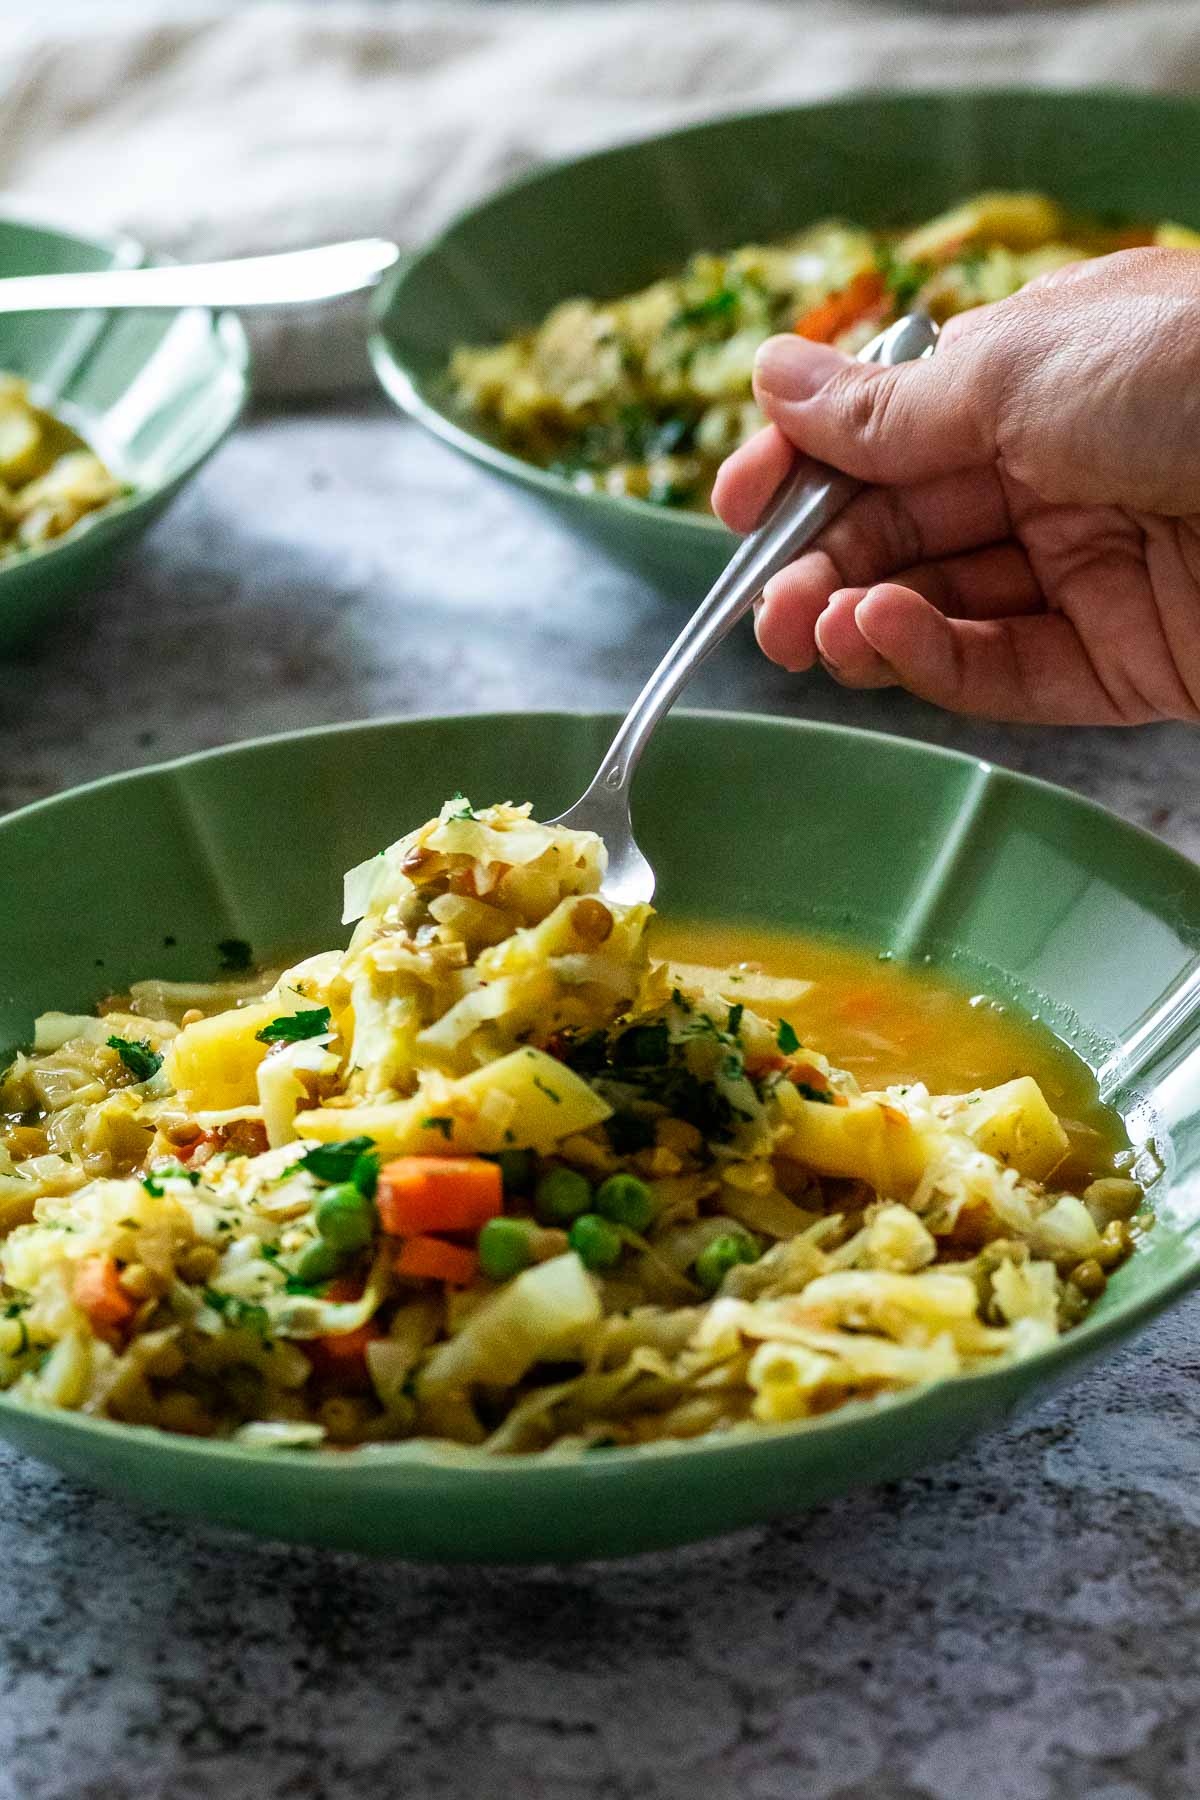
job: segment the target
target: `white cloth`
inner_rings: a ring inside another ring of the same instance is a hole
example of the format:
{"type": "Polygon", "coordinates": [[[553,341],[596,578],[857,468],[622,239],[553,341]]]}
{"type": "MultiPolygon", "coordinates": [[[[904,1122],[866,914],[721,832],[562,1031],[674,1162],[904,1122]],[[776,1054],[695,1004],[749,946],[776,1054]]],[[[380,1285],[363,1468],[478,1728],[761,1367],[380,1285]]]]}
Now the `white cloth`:
{"type": "MultiPolygon", "coordinates": [[[[151,0],[131,14],[51,14],[51,23],[0,16],[0,204],[91,229],[124,228],[156,250],[196,259],[380,233],[414,246],[479,195],[539,162],[705,115],[820,96],[854,87],[1031,81],[1067,85],[1111,82],[1157,89],[1200,89],[1200,0],[1128,0],[1003,17],[922,12],[855,0],[633,0],[626,4],[429,4],[273,3],[155,18],[151,0]]],[[[245,315],[255,343],[259,391],[318,391],[365,378],[361,301],[318,311],[245,315]]]]}

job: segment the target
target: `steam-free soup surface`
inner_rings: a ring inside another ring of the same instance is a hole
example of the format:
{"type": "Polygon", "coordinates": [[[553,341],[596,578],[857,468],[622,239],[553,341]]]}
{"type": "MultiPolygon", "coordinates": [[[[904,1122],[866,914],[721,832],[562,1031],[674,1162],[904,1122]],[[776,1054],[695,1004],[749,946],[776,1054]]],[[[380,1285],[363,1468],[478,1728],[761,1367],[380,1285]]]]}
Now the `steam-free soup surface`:
{"type": "Polygon", "coordinates": [[[957,1093],[999,1085],[1021,1075],[1033,1075],[1067,1130],[1073,1148],[1069,1162],[1056,1170],[1055,1179],[1074,1189],[1112,1169],[1114,1156],[1129,1145],[1120,1117],[1101,1103],[1093,1076],[1081,1059],[1039,1022],[993,996],[955,984],[943,974],[905,966],[862,949],[814,936],[757,930],[748,926],[657,920],[652,939],[653,953],[667,959],[726,968],[736,964],[811,983],[802,1001],[783,1010],[803,1042],[818,1046],[834,1063],[852,1073],[866,1090],[922,1081],[931,1093],[957,1093]]]}

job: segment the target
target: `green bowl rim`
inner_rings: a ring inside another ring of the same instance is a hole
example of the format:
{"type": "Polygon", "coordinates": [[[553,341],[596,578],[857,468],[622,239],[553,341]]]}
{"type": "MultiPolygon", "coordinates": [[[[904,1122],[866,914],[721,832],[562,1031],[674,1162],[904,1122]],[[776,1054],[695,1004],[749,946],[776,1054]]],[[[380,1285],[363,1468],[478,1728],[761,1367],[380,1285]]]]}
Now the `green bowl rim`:
{"type": "MultiPolygon", "coordinates": [[[[192,311],[204,317],[225,369],[237,380],[235,400],[205,433],[200,444],[177,473],[156,483],[131,485],[129,492],[76,522],[68,531],[45,543],[0,556],[0,598],[6,573],[38,563],[58,550],[76,545],[90,533],[151,506],[194,476],[233,431],[243,415],[249,402],[252,358],[248,337],[238,315],[233,310],[183,306],[160,310],[173,319],[192,311]]],[[[120,231],[86,234],[70,225],[5,202],[0,208],[0,229],[8,225],[44,232],[69,242],[107,250],[129,268],[174,264],[178,259],[151,253],[139,239],[120,231]]],[[[114,309],[94,308],[79,311],[105,312],[114,309]]]]}
{"type": "MultiPolygon", "coordinates": [[[[665,1457],[713,1458],[849,1427],[878,1415],[917,1406],[947,1388],[1002,1386],[1013,1365],[1006,1364],[929,1383],[904,1393],[851,1402],[818,1419],[787,1424],[743,1426],[726,1433],[605,1450],[604,1456],[555,1457],[536,1452],[500,1458],[475,1448],[425,1438],[339,1450],[292,1450],[311,1468],[350,1473],[398,1465],[463,1477],[524,1478],[551,1470],[587,1471],[587,1478],[665,1457]]],[[[243,740],[105,776],[39,800],[0,817],[0,829],[98,791],[200,764],[309,740],[475,721],[485,728],[530,718],[615,726],[620,716],[601,711],[537,709],[533,711],[390,716],[315,726],[243,740]]],[[[1195,881],[1197,865],[1146,830],[1074,791],[948,747],[825,721],[715,709],[680,708],[671,717],[740,726],[763,725],[791,732],[899,745],[920,755],[956,766],[973,768],[1006,786],[1034,789],[1102,820],[1107,828],[1152,847],[1195,881]]],[[[1050,1346],[1029,1356],[1021,1366],[1061,1371],[1135,1331],[1200,1280],[1200,1221],[1178,1231],[1179,1252],[1189,1251],[1191,1260],[1167,1272],[1151,1290],[1119,1304],[1099,1318],[1089,1317],[1050,1346]]],[[[285,1454],[279,1449],[171,1435],[159,1430],[21,1402],[0,1391],[0,1412],[47,1421],[64,1430],[122,1436],[131,1443],[153,1442],[164,1450],[182,1457],[228,1457],[256,1463],[285,1454]]]]}
{"type": "Polygon", "coordinates": [[[595,150],[541,164],[505,182],[458,213],[412,255],[402,257],[371,296],[367,348],[379,384],[399,410],[467,457],[554,499],[582,504],[614,519],[656,520],[663,530],[733,541],[735,535],[712,514],[656,506],[646,500],[600,492],[583,492],[566,479],[499,447],[429,400],[410,369],[393,350],[385,326],[386,314],[412,272],[441,253],[460,226],[564,170],[593,166],[623,153],[647,149],[671,141],[696,138],[741,122],[852,110],[864,100],[892,98],[916,103],[1030,99],[1119,101],[1200,119],[1200,96],[1134,91],[1112,84],[1072,87],[1008,83],[905,89],[873,87],[813,101],[735,110],[660,131],[621,139],[595,150]]]}

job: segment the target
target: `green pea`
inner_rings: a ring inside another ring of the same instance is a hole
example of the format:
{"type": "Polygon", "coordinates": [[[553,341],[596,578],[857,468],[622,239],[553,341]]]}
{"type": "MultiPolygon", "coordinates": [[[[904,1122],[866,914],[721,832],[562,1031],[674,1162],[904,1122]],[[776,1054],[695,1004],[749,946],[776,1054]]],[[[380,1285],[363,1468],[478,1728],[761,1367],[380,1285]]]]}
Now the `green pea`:
{"type": "Polygon", "coordinates": [[[620,1260],[624,1247],[620,1233],[610,1221],[593,1212],[587,1212],[576,1218],[569,1231],[568,1240],[572,1249],[576,1251],[587,1268],[594,1271],[602,1271],[614,1267],[620,1260]]]}
{"type": "Polygon", "coordinates": [[[532,1185],[535,1164],[533,1153],[527,1149],[510,1149],[498,1153],[494,1158],[501,1170],[504,1189],[508,1192],[527,1192],[532,1185]]]}
{"type": "Polygon", "coordinates": [[[317,1207],[316,1224],[322,1238],[340,1252],[351,1252],[367,1247],[374,1234],[374,1210],[371,1203],[353,1182],[345,1182],[326,1189],[317,1207]]]}
{"type": "Polygon", "coordinates": [[[756,1262],[761,1253],[758,1243],[747,1233],[725,1233],[711,1240],[695,1260],[693,1271],[696,1281],[706,1293],[712,1294],[718,1291],[728,1271],[737,1265],[756,1262]]]}
{"type": "Polygon", "coordinates": [[[609,1220],[638,1232],[643,1231],[653,1219],[656,1209],[652,1193],[648,1185],[633,1175],[617,1174],[606,1179],[597,1190],[594,1201],[595,1210],[609,1220]]]}
{"type": "Polygon", "coordinates": [[[483,1224],[478,1237],[478,1250],[482,1272],[491,1280],[504,1281],[518,1274],[532,1262],[533,1257],[529,1226],[521,1221],[504,1217],[494,1217],[483,1224]]]}
{"type": "Polygon", "coordinates": [[[534,1203],[537,1216],[544,1224],[559,1225],[568,1223],[587,1211],[592,1202],[592,1186],[581,1173],[565,1167],[558,1167],[550,1170],[539,1179],[535,1190],[534,1203]]]}
{"type": "Polygon", "coordinates": [[[309,1283],[317,1283],[330,1278],[336,1273],[343,1259],[342,1254],[330,1243],[323,1238],[318,1238],[308,1245],[301,1255],[296,1266],[296,1273],[300,1280],[309,1283]]]}

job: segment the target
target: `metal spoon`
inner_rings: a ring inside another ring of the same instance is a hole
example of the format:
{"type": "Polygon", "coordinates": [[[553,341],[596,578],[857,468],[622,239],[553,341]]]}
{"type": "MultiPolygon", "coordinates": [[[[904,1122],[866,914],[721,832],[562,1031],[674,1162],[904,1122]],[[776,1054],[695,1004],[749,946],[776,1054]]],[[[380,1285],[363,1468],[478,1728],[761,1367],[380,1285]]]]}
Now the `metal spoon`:
{"type": "MultiPolygon", "coordinates": [[[[601,893],[619,904],[649,903],[655,890],[655,872],[635,842],[630,815],[630,788],[641,756],[653,732],[692,675],[751,607],[770,578],[791,561],[838,515],[864,484],[803,456],[779,488],[759,526],[744,541],[638,695],[582,798],[552,823],[598,833],[606,843],[609,861],[601,893]]],[[[918,311],[897,321],[859,352],[859,360],[890,366],[932,354],[939,330],[928,315],[918,311]]]]}
{"type": "Polygon", "coordinates": [[[296,251],[205,263],[0,278],[0,314],[87,309],[175,309],[188,306],[239,307],[274,306],[317,302],[375,286],[400,255],[395,243],[373,238],[296,251]]]}

